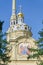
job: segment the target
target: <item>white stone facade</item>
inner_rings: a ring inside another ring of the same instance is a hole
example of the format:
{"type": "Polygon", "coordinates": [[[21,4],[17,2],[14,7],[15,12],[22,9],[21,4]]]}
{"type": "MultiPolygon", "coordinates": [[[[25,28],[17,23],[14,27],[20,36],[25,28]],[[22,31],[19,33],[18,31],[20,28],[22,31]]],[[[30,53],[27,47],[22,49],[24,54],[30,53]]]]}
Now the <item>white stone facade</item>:
{"type": "Polygon", "coordinates": [[[11,51],[9,52],[9,56],[11,56],[10,61],[8,64],[9,65],[37,65],[36,61],[37,63],[37,59],[32,59],[34,58],[30,59],[27,59],[27,58],[29,54],[33,54],[34,53],[27,49],[30,48],[37,48],[37,47],[34,42],[35,41],[32,37],[32,33],[30,27],[24,23],[24,16],[22,12],[20,11],[17,15],[16,12],[16,0],[12,0],[13,2],[12,7],[13,5],[12,10],[12,15],[10,21],[10,26],[7,32],[7,40],[10,44],[10,47],[11,51]]]}

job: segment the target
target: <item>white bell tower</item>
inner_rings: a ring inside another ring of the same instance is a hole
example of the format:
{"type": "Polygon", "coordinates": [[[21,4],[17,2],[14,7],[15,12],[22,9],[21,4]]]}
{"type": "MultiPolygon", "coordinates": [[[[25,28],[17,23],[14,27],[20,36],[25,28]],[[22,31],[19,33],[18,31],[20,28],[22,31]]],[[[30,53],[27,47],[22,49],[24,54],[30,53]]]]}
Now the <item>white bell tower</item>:
{"type": "Polygon", "coordinates": [[[12,13],[10,21],[10,26],[14,26],[16,23],[16,0],[12,0],[12,13]]]}

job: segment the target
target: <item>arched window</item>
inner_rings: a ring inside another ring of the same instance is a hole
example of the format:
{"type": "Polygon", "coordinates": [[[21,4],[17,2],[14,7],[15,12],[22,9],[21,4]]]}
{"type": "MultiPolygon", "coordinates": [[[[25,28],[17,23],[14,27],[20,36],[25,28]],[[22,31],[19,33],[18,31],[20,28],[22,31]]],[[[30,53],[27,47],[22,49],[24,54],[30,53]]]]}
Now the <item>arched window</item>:
{"type": "Polygon", "coordinates": [[[15,22],[14,20],[14,24],[15,26],[15,22]]]}
{"type": "Polygon", "coordinates": [[[16,20],[16,25],[18,23],[16,20]]]}
{"type": "Polygon", "coordinates": [[[25,27],[25,30],[27,30],[27,27],[25,27]]]}

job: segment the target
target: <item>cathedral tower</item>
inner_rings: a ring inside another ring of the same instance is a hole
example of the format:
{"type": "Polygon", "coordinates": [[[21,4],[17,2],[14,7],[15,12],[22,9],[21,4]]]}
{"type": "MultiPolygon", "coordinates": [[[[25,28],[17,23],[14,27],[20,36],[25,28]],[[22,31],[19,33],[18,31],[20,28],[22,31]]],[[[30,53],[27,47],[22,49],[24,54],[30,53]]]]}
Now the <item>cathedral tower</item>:
{"type": "Polygon", "coordinates": [[[10,63],[8,63],[8,65],[27,65],[28,64],[28,65],[33,65],[32,63],[34,63],[34,65],[37,65],[35,64],[36,61],[35,62],[34,61],[32,62],[32,60],[29,60],[28,62],[27,57],[28,55],[31,54],[30,50],[27,49],[32,47],[36,48],[34,41],[36,41],[32,38],[32,33],[30,27],[28,25],[24,23],[24,16],[20,6],[20,10],[18,14],[16,14],[16,0],[12,0],[12,14],[10,19],[10,27],[8,28],[8,31],[7,31],[7,41],[11,44],[9,44],[9,49],[11,49],[10,53],[9,54],[11,56],[10,60],[12,61],[10,63]],[[30,62],[29,62],[30,61],[30,62]],[[32,62],[32,63],[31,62],[32,62]]]}
{"type": "Polygon", "coordinates": [[[16,0],[12,0],[12,13],[10,21],[10,26],[12,26],[16,25],[16,0]]]}

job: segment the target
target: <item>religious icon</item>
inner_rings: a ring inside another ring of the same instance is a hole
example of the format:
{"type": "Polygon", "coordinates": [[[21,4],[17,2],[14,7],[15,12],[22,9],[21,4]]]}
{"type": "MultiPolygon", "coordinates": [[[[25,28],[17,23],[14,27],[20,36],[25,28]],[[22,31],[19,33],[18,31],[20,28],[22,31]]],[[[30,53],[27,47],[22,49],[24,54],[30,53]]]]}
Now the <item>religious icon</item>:
{"type": "Polygon", "coordinates": [[[30,54],[30,50],[29,49],[28,50],[29,46],[30,45],[21,43],[19,46],[19,54],[25,55],[29,55],[30,54]]]}

